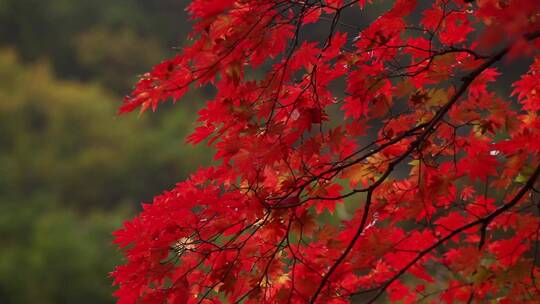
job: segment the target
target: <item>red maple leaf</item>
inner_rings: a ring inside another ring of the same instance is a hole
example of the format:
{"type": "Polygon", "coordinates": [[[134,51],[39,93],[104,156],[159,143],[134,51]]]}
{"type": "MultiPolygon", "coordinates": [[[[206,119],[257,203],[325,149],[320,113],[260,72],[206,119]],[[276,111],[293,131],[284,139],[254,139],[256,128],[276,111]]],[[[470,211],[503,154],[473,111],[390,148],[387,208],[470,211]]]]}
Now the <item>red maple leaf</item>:
{"type": "Polygon", "coordinates": [[[435,0],[417,5],[416,1],[398,0],[388,9],[367,9],[377,1],[251,1],[193,0],[187,9],[194,21],[191,44],[174,57],[159,64],[143,75],[120,109],[120,113],[157,108],[163,101],[180,99],[187,91],[212,85],[216,91],[199,114],[198,125],[188,139],[193,145],[206,140],[215,152],[216,162],[145,204],[140,214],[113,235],[126,260],[112,274],[119,303],[348,303],[360,296],[364,302],[388,301],[405,303],[432,302],[534,302],[538,294],[538,263],[531,257],[538,240],[539,215],[535,208],[540,170],[540,93],[540,56],[540,0],[494,1],[451,1],[435,0]],[[497,65],[517,58],[533,63],[515,84],[510,96],[489,83],[502,84],[514,76],[513,65],[497,65]],[[359,16],[377,13],[369,24],[358,26],[359,16]]]}

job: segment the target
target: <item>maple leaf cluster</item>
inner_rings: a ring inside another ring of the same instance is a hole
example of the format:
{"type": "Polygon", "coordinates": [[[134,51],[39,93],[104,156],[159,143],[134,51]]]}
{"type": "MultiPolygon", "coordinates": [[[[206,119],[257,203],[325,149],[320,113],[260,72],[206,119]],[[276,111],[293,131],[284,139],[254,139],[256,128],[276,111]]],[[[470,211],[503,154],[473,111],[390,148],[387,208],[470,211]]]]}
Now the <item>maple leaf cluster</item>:
{"type": "Polygon", "coordinates": [[[389,9],[375,17],[365,15],[373,1],[193,0],[187,9],[195,21],[190,44],[173,58],[163,61],[142,77],[119,111],[156,109],[160,103],[181,98],[189,89],[211,85],[218,91],[199,114],[198,127],[187,140],[195,145],[203,141],[215,149],[216,165],[202,169],[142,207],[143,211],[115,234],[117,244],[125,251],[126,262],[113,272],[119,303],[372,303],[376,301],[454,303],[497,301],[501,303],[535,303],[540,297],[539,227],[540,117],[540,0],[483,0],[385,1],[389,9]],[[506,75],[525,63],[531,67],[518,78],[506,75]],[[366,27],[353,23],[362,17],[372,20],[366,27]],[[325,37],[313,38],[313,28],[323,32],[325,37]]]}

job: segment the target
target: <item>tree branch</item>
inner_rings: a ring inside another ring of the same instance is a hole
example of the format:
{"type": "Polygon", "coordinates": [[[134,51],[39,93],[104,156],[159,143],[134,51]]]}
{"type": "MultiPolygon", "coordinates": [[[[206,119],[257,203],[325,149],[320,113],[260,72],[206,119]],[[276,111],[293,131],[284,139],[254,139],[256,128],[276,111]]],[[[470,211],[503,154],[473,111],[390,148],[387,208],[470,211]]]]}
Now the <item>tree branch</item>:
{"type": "MultiPolygon", "coordinates": [[[[373,192],[378,186],[384,182],[398,164],[406,158],[426,140],[436,129],[436,127],[446,114],[467,90],[476,78],[485,70],[495,63],[502,59],[510,50],[512,46],[508,46],[493,55],[487,60],[473,71],[462,78],[463,82],[457,91],[429,122],[425,128],[425,130],[409,147],[400,157],[391,162],[384,174],[373,184],[369,187],[363,213],[361,222],[353,238],[343,252],[330,268],[323,278],[317,290],[309,302],[314,303],[322,290],[329,280],[330,277],[337,268],[345,259],[364,230],[371,202],[373,192]]],[[[521,197],[530,189],[525,187],[518,193],[522,196],[517,196],[509,203],[505,205],[487,217],[463,226],[424,251],[386,284],[369,303],[373,303],[384,291],[388,286],[425,255],[453,236],[469,228],[481,223],[488,222],[517,203],[521,197]]],[[[540,35],[540,31],[524,35],[528,41],[538,38],[540,35]]],[[[540,171],[540,165],[539,165],[527,184],[533,184],[540,171]]]]}
{"type": "MultiPolygon", "coordinates": [[[[538,177],[540,174],[540,165],[539,163],[535,170],[526,183],[514,197],[507,203],[502,206],[492,213],[487,216],[474,221],[460,227],[422,251],[411,261],[399,271],[389,280],[379,288],[379,290],[375,296],[367,302],[368,304],[373,303],[382,295],[387,288],[410,268],[423,258],[426,255],[436,248],[440,246],[450,239],[464,231],[480,224],[484,224],[490,222],[499,215],[516,205],[527,192],[531,190],[538,177]]],[[[355,293],[350,296],[352,296],[359,293],[355,293]]]]}

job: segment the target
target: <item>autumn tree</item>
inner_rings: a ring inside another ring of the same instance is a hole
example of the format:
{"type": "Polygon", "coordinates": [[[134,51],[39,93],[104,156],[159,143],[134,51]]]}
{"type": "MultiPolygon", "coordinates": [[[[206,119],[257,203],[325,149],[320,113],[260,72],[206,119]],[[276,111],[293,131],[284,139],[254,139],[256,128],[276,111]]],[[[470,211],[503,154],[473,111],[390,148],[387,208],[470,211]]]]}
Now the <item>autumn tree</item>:
{"type": "Polygon", "coordinates": [[[161,102],[180,99],[190,88],[215,87],[216,95],[200,112],[199,125],[187,141],[196,144],[204,141],[215,149],[216,165],[200,170],[143,206],[143,211],[116,233],[116,242],[125,251],[126,263],[113,271],[119,303],[373,303],[379,301],[452,303],[498,301],[502,303],[536,302],[540,297],[539,242],[540,106],[540,0],[479,0],[391,1],[386,11],[377,16],[364,16],[372,1],[321,0],[290,1],[254,0],[193,0],[187,9],[195,22],[189,46],[144,74],[119,111],[156,109],[161,102]],[[515,78],[516,67],[527,64],[528,69],[515,78]],[[324,38],[313,38],[315,30],[325,32],[324,38]],[[335,212],[345,204],[351,214],[335,212]],[[372,20],[368,25],[357,24],[362,18],[372,20]]]}

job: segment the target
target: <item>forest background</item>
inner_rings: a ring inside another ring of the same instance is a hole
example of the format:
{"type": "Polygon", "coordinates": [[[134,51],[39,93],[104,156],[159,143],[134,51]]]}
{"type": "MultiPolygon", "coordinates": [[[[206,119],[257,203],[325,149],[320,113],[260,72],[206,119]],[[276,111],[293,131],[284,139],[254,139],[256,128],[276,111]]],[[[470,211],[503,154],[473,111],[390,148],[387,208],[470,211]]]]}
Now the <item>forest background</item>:
{"type": "Polygon", "coordinates": [[[184,136],[191,131],[203,97],[192,95],[187,98],[190,104],[139,117],[135,115],[119,117],[116,113],[124,94],[128,93],[139,75],[161,60],[174,54],[175,48],[182,46],[190,27],[183,0],[46,0],[0,0],[0,303],[113,303],[111,280],[108,275],[120,261],[120,257],[113,245],[111,233],[137,212],[142,201],[148,202],[156,194],[183,179],[198,166],[208,163],[211,156],[204,148],[195,148],[184,143],[184,136]]]}

